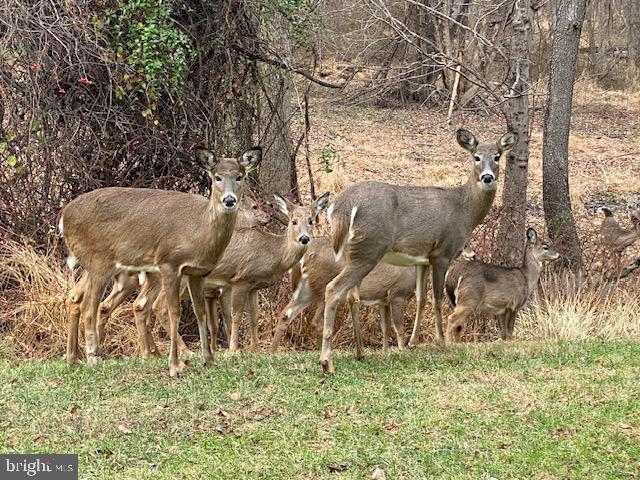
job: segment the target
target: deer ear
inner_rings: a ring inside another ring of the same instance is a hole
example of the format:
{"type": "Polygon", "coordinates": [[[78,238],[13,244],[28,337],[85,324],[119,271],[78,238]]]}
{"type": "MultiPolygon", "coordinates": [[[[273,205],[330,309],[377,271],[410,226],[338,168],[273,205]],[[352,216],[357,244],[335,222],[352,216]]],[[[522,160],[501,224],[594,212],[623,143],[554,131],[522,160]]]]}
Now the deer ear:
{"type": "Polygon", "coordinates": [[[532,228],[528,228],[527,231],[527,241],[532,244],[536,242],[537,240],[537,232],[532,228]]]}
{"type": "Polygon", "coordinates": [[[519,136],[516,132],[508,132],[501,137],[498,141],[498,147],[502,153],[511,150],[513,146],[518,142],[519,136]]]}
{"type": "Polygon", "coordinates": [[[240,159],[239,158],[239,162],[245,169],[245,173],[248,173],[255,169],[261,161],[262,157],[262,149],[259,145],[244,152],[240,159]]]}
{"type": "Polygon", "coordinates": [[[323,195],[316,199],[312,206],[314,213],[316,217],[326,208],[327,208],[329,201],[329,192],[327,192],[323,194],[323,195]]]}
{"type": "Polygon", "coordinates": [[[463,129],[458,129],[456,133],[456,138],[460,146],[471,153],[475,153],[478,143],[476,139],[472,133],[467,130],[463,129]]]}
{"type": "Polygon", "coordinates": [[[201,148],[197,148],[195,152],[196,158],[201,167],[210,173],[218,162],[216,158],[214,153],[209,150],[201,148]]]}
{"type": "Polygon", "coordinates": [[[288,216],[290,212],[290,205],[288,201],[277,193],[275,193],[274,196],[275,201],[278,208],[281,212],[288,216]]]}

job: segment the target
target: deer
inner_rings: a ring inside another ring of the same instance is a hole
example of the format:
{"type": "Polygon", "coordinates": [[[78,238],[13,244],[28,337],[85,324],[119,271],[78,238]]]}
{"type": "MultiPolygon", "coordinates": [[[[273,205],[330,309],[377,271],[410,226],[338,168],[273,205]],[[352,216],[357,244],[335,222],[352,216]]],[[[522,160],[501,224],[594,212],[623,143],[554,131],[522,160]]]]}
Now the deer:
{"type": "MultiPolygon", "coordinates": [[[[124,271],[158,273],[168,306],[170,323],[169,375],[179,379],[183,366],[178,362],[177,336],[180,313],[180,286],[182,277],[186,275],[190,294],[198,323],[204,365],[213,365],[213,358],[208,343],[203,292],[204,278],[215,266],[231,239],[237,217],[239,196],[247,175],[258,166],[262,158],[262,148],[256,146],[246,151],[238,158],[217,158],[213,152],[205,149],[197,149],[194,156],[212,179],[210,198],[194,194],[172,191],[139,188],[113,187],[100,188],[78,196],[63,209],[59,224],[59,230],[69,252],[67,263],[72,270],[79,263],[85,270],[75,291],[81,290],[80,317],[85,327],[85,351],[88,365],[96,367],[102,362],[97,325],[97,310],[107,283],[117,274],[124,271]]],[[[77,363],[77,352],[72,338],[78,334],[71,331],[74,321],[72,317],[67,348],[67,363],[77,363]]]]}
{"type": "Polygon", "coordinates": [[[449,317],[447,332],[447,341],[459,341],[467,319],[473,313],[487,313],[496,315],[502,340],[512,340],[516,315],[536,288],[542,271],[546,264],[559,258],[559,253],[546,244],[539,241],[536,230],[530,227],[525,234],[527,238],[523,263],[520,267],[507,267],[489,264],[478,260],[457,262],[456,269],[447,275],[446,292],[455,310],[449,317]]]}
{"type": "MultiPolygon", "coordinates": [[[[152,330],[147,324],[151,313],[152,307],[161,290],[160,279],[153,277],[154,273],[122,271],[113,278],[111,292],[99,305],[97,323],[99,342],[101,346],[104,340],[106,324],[117,307],[131,297],[134,292],[140,291],[133,304],[133,310],[138,336],[141,357],[160,356],[160,352],[153,339],[152,330]]],[[[239,209],[235,228],[262,228],[270,221],[269,215],[261,210],[249,191],[242,196],[239,202],[239,209]]],[[[69,328],[75,333],[72,341],[78,357],[79,349],[77,339],[77,334],[80,311],[79,306],[82,299],[82,286],[72,289],[66,301],[68,313],[74,326],[69,328]]],[[[178,353],[189,356],[193,355],[178,332],[177,337],[178,353]]],[[[209,313],[210,303],[214,301],[214,292],[209,292],[205,306],[205,313],[208,320],[210,316],[217,314],[215,310],[209,313]]],[[[188,287],[184,278],[181,289],[181,299],[188,299],[188,287]]],[[[212,351],[216,350],[216,337],[211,338],[210,347],[212,351]]],[[[227,311],[227,303],[221,302],[223,312],[227,311]]],[[[169,326],[166,322],[162,326],[169,334],[169,326]]],[[[230,313],[227,317],[223,314],[223,319],[230,318],[230,313]]],[[[167,317],[162,315],[164,321],[167,317]]]]}
{"type": "MultiPolygon", "coordinates": [[[[295,286],[292,299],[279,315],[279,320],[275,330],[270,349],[273,354],[277,351],[284,334],[294,318],[307,308],[312,307],[313,315],[312,322],[321,341],[322,323],[321,318],[324,308],[324,292],[327,284],[340,273],[343,265],[335,260],[331,247],[331,237],[321,237],[315,239],[300,263],[292,269],[292,282],[295,286]]],[[[359,323],[359,305],[378,305],[379,309],[383,350],[388,350],[388,339],[391,319],[399,348],[403,348],[405,343],[403,314],[405,305],[415,291],[415,273],[413,269],[385,264],[379,264],[363,279],[359,292],[359,297],[348,295],[347,300],[352,319],[356,316],[355,323],[359,323]]],[[[361,341],[357,341],[358,354],[363,355],[361,341]]]]}
{"type": "Polygon", "coordinates": [[[491,207],[496,194],[500,158],[516,144],[519,135],[512,132],[505,133],[494,143],[479,143],[471,132],[460,128],[455,134],[458,144],[470,153],[473,163],[467,182],[461,186],[452,188],[401,186],[374,181],[357,182],[342,192],[335,202],[331,212],[331,230],[333,249],[337,258],[345,258],[342,271],[326,286],[323,337],[320,361],[325,373],[331,374],[335,371],[332,358],[332,339],[336,308],[349,291],[359,286],[362,280],[380,261],[400,266],[414,266],[416,271],[416,292],[417,308],[413,331],[409,341],[410,348],[417,345],[425,302],[425,282],[428,271],[432,267],[432,286],[437,342],[444,343],[441,308],[445,274],[451,260],[458,256],[474,228],[481,223],[491,207]]]}
{"type": "Polygon", "coordinates": [[[618,221],[613,214],[612,210],[606,207],[600,207],[597,211],[605,216],[600,226],[600,233],[605,247],[609,252],[612,257],[616,274],[620,273],[622,257],[624,250],[635,242],[640,236],[640,208],[630,209],[629,214],[632,224],[632,229],[625,229],[621,227],[618,221]]]}
{"type": "MultiPolygon", "coordinates": [[[[251,228],[235,230],[232,241],[219,262],[205,280],[205,296],[209,305],[209,319],[213,318],[214,306],[212,301],[218,297],[218,290],[222,289],[223,318],[228,316],[229,308],[224,306],[230,297],[231,325],[228,333],[230,353],[237,351],[239,346],[239,329],[243,315],[246,311],[249,321],[250,331],[250,349],[254,351],[258,349],[257,319],[258,291],[274,284],[295,264],[300,261],[311,241],[312,232],[320,214],[328,205],[329,193],[327,192],[315,200],[310,207],[296,206],[278,194],[274,195],[278,208],[290,219],[284,235],[277,235],[251,228]]],[[[162,321],[164,296],[160,294],[153,309],[158,313],[157,317],[162,321]]],[[[210,320],[208,324],[212,339],[217,337],[217,321],[210,320]]]]}

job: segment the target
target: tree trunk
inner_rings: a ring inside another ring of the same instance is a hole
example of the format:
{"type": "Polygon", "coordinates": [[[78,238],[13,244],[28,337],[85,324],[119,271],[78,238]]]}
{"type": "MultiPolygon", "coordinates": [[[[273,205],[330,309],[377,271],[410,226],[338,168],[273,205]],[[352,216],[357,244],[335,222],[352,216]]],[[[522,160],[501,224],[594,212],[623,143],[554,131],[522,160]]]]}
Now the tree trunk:
{"type": "Polygon", "coordinates": [[[552,48],[548,97],[545,119],[543,146],[543,201],[545,212],[545,218],[549,236],[557,250],[565,255],[571,269],[577,272],[581,267],[581,250],[571,207],[568,176],[568,144],[578,47],[582,25],[584,19],[587,0],[562,0],[559,5],[552,48]]]}
{"type": "Polygon", "coordinates": [[[629,52],[630,66],[633,71],[632,77],[636,79],[640,78],[640,2],[637,0],[628,0],[627,4],[626,15],[628,23],[628,48],[629,52]]]}
{"type": "MultiPolygon", "coordinates": [[[[298,199],[297,177],[292,159],[294,149],[290,126],[293,114],[291,94],[292,84],[291,73],[279,67],[270,65],[261,65],[259,69],[263,101],[266,105],[264,111],[269,113],[260,119],[260,131],[261,143],[265,148],[265,161],[260,164],[258,175],[258,188],[264,192],[291,193],[298,199]]],[[[292,50],[289,35],[289,21],[281,15],[277,13],[271,24],[262,26],[265,31],[265,36],[270,37],[270,45],[278,46],[279,60],[286,65],[292,64],[292,50]]]]}
{"type": "Polygon", "coordinates": [[[498,233],[498,240],[500,248],[496,250],[498,263],[510,266],[521,265],[524,255],[528,174],[529,146],[529,103],[530,55],[532,36],[532,13],[530,0],[516,0],[513,11],[512,32],[510,43],[511,90],[504,111],[508,128],[519,135],[519,141],[507,155],[506,161],[501,218],[498,233]]]}

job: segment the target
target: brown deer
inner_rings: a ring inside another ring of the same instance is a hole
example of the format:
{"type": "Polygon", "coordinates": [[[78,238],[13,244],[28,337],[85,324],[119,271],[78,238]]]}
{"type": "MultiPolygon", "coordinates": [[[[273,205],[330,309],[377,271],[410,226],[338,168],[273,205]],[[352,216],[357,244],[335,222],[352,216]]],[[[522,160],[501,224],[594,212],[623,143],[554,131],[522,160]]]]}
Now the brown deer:
{"type": "Polygon", "coordinates": [[[512,338],[514,325],[516,316],[536,287],[542,270],[545,264],[558,258],[560,254],[547,245],[538,241],[537,232],[530,227],[527,231],[527,241],[525,249],[525,256],[522,266],[512,268],[488,264],[478,260],[457,262],[455,269],[447,274],[446,285],[446,292],[455,309],[450,316],[447,331],[447,341],[459,341],[463,328],[468,317],[475,313],[490,313],[497,317],[502,339],[507,340],[512,338]]]}
{"type": "MultiPolygon", "coordinates": [[[[106,324],[117,307],[130,298],[134,292],[140,291],[133,304],[133,309],[142,359],[152,356],[160,356],[160,352],[155,343],[152,336],[152,323],[148,325],[153,305],[161,290],[160,278],[154,273],[123,271],[113,278],[111,291],[107,298],[100,303],[98,310],[98,335],[100,345],[104,341],[106,324]]],[[[250,191],[241,197],[235,229],[264,227],[270,220],[269,215],[260,209],[258,204],[251,196],[250,191]]],[[[77,358],[79,354],[77,334],[83,285],[82,280],[69,294],[67,300],[68,315],[71,320],[70,330],[75,334],[70,341],[74,342],[77,358]]],[[[192,354],[178,332],[177,339],[179,353],[188,355],[192,354]]],[[[208,292],[205,308],[207,319],[217,311],[209,313],[210,303],[214,301],[215,292],[208,292]]],[[[181,299],[188,300],[188,288],[186,279],[182,280],[181,299]]],[[[211,337],[211,347],[212,351],[216,349],[216,339],[211,337]]],[[[169,323],[163,323],[163,328],[169,334],[169,323]]],[[[223,310],[227,307],[227,303],[221,302],[223,310]]],[[[223,313],[223,319],[230,319],[230,315],[225,317],[223,313]]],[[[162,319],[166,321],[166,315],[161,315],[162,319]]]]}
{"type": "Polygon", "coordinates": [[[415,266],[417,311],[413,331],[409,342],[410,346],[417,345],[421,319],[424,308],[425,281],[428,268],[432,268],[433,298],[437,341],[443,342],[441,307],[445,273],[451,260],[457,257],[475,227],[482,221],[492,205],[496,193],[500,157],[517,142],[518,135],[509,131],[494,143],[480,144],[469,131],[461,129],[456,132],[457,142],[472,155],[473,165],[467,182],[459,187],[449,188],[400,186],[377,182],[359,182],[346,189],[338,198],[333,209],[331,225],[333,248],[339,258],[345,257],[344,269],[326,287],[325,300],[323,342],[320,360],[325,372],[333,373],[334,369],[331,352],[335,312],[339,303],[353,287],[358,287],[363,278],[381,261],[401,266],[415,266]]]}
{"type": "MultiPolygon", "coordinates": [[[[295,287],[292,299],[280,315],[271,346],[271,351],[276,352],[288,327],[296,316],[308,307],[312,307],[313,315],[313,323],[321,340],[322,326],[322,315],[324,308],[324,293],[327,284],[341,272],[342,262],[336,261],[331,245],[331,237],[322,237],[314,240],[299,265],[292,269],[295,287]]],[[[352,318],[356,316],[354,324],[359,324],[359,305],[379,305],[383,344],[383,349],[388,348],[389,325],[392,318],[399,348],[404,347],[404,306],[415,290],[415,273],[413,269],[380,263],[363,280],[359,290],[359,299],[350,294],[347,299],[352,318]]],[[[356,331],[358,355],[362,355],[362,347],[361,336],[356,331]]]]}
{"type": "Polygon", "coordinates": [[[597,212],[605,215],[600,227],[600,233],[602,237],[605,248],[609,251],[610,256],[613,260],[616,275],[620,272],[622,256],[625,249],[634,243],[640,236],[640,208],[630,209],[629,214],[632,224],[632,229],[623,229],[609,208],[605,207],[600,207],[597,212]]]}
{"type": "MultiPolygon", "coordinates": [[[[231,295],[231,327],[229,333],[229,352],[237,351],[239,341],[239,329],[243,313],[247,312],[250,327],[251,349],[258,349],[257,320],[257,294],[259,290],[274,285],[296,263],[302,258],[310,242],[313,227],[317,222],[318,217],[328,204],[329,193],[327,192],[312,203],[311,207],[296,206],[279,195],[275,195],[277,206],[290,219],[284,235],[276,235],[256,229],[240,229],[235,232],[231,243],[218,263],[205,280],[205,296],[211,299],[216,299],[220,288],[227,291],[226,295],[231,295]]],[[[162,322],[162,316],[164,298],[161,294],[153,307],[162,322]]],[[[217,337],[217,322],[209,321],[212,340],[217,337]]],[[[213,318],[214,306],[209,299],[209,318],[213,318]]],[[[223,305],[223,312],[228,311],[223,305]]]]}
{"type": "MultiPolygon", "coordinates": [[[[180,285],[182,276],[186,275],[198,323],[202,351],[205,364],[213,364],[213,359],[207,339],[203,292],[204,277],[213,269],[230,240],[236,222],[239,192],[247,173],[257,167],[262,157],[262,150],[258,146],[245,152],[239,159],[225,158],[218,160],[212,152],[202,149],[196,150],[196,157],[212,178],[210,199],[197,195],[179,192],[149,189],[113,187],[98,189],[77,197],[64,208],[60,223],[60,230],[70,254],[68,263],[72,266],[78,261],[85,270],[82,280],[80,315],[85,326],[85,348],[88,364],[96,366],[101,362],[97,326],[97,312],[99,303],[109,280],[120,271],[153,272],[159,274],[169,309],[171,346],[169,357],[169,372],[172,377],[179,377],[182,368],[178,361],[177,336],[180,313],[180,285]]],[[[67,361],[73,364],[77,359],[77,353],[72,342],[74,333],[69,334],[67,361]]]]}

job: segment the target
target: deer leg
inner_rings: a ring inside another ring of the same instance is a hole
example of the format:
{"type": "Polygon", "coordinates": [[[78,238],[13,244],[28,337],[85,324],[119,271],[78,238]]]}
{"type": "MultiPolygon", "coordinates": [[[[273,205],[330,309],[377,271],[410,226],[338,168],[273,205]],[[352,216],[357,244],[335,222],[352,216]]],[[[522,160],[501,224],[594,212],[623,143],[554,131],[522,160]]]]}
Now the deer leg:
{"type": "Polygon", "coordinates": [[[506,333],[507,340],[512,340],[513,338],[513,333],[515,322],[516,313],[517,312],[509,311],[506,317],[507,335],[506,333]]]}
{"type": "Polygon", "coordinates": [[[270,348],[271,353],[277,352],[278,348],[287,329],[295,318],[311,303],[311,295],[307,279],[303,276],[293,293],[291,300],[279,315],[278,322],[276,326],[270,348]]]}
{"type": "Polygon", "coordinates": [[[100,305],[98,311],[98,318],[97,322],[98,326],[98,340],[101,345],[104,341],[105,337],[105,330],[106,324],[110,319],[116,308],[128,299],[135,290],[135,288],[126,283],[122,285],[119,279],[120,275],[128,275],[125,273],[120,273],[112,283],[112,289],[109,295],[100,305]]]}
{"type": "Polygon", "coordinates": [[[418,339],[421,328],[421,322],[425,306],[426,284],[426,280],[429,270],[429,265],[418,265],[415,267],[416,271],[416,288],[415,292],[416,296],[416,305],[417,303],[416,314],[412,334],[409,340],[408,347],[415,347],[418,343],[418,339]]]}
{"type": "MultiPolygon", "coordinates": [[[[161,290],[152,305],[152,310],[155,316],[159,321],[164,330],[170,335],[171,327],[171,321],[170,321],[167,303],[166,296],[163,290],[161,290]]],[[[183,354],[189,356],[193,354],[193,353],[185,344],[180,334],[176,332],[177,337],[176,339],[178,351],[183,354]]],[[[153,326],[150,315],[149,319],[150,325],[148,324],[147,330],[151,330],[153,326]]]]}
{"type": "Polygon", "coordinates": [[[466,322],[467,317],[472,313],[473,309],[469,308],[459,302],[450,316],[449,316],[447,332],[447,342],[459,342],[463,328],[466,322]]]}
{"type": "Polygon", "coordinates": [[[204,283],[204,278],[202,277],[188,276],[188,286],[194,312],[197,320],[199,333],[201,350],[205,367],[206,366],[213,365],[214,362],[210,347],[208,336],[207,319],[205,312],[204,283]]]}
{"type": "Polygon", "coordinates": [[[364,358],[364,353],[360,322],[360,302],[358,288],[355,286],[347,296],[347,301],[352,321],[352,324],[356,349],[355,358],[359,360],[364,358]]]}
{"type": "Polygon", "coordinates": [[[393,321],[393,328],[396,335],[398,348],[402,350],[405,348],[404,321],[404,313],[405,299],[394,299],[391,303],[389,307],[389,312],[391,317],[393,321]]]}
{"type": "Polygon", "coordinates": [[[180,274],[175,272],[169,267],[161,268],[161,274],[162,288],[166,302],[169,319],[170,348],[169,353],[169,368],[170,376],[174,378],[180,378],[183,366],[179,363],[178,354],[178,347],[177,340],[181,310],[180,299],[180,285],[181,281],[180,274]]]}
{"type": "Polygon", "coordinates": [[[234,285],[232,289],[232,318],[231,335],[229,345],[229,352],[234,352],[238,350],[239,344],[239,329],[241,324],[248,293],[248,287],[245,285],[234,285]]]}
{"type": "Polygon", "coordinates": [[[79,324],[81,312],[81,303],[83,298],[87,280],[87,275],[85,272],[79,281],[69,292],[65,300],[65,304],[69,321],[66,353],[65,358],[68,364],[73,364],[78,363],[79,352],[78,337],[79,324]]]}
{"type": "Polygon", "coordinates": [[[390,320],[389,319],[389,313],[390,307],[387,305],[379,305],[380,324],[382,336],[382,347],[383,351],[388,350],[389,344],[388,338],[389,332],[388,328],[390,320]]]}
{"type": "Polygon", "coordinates": [[[205,310],[209,332],[210,338],[210,348],[212,352],[217,351],[217,346],[218,328],[219,320],[216,307],[216,297],[205,297],[205,310]]]}
{"type": "Polygon", "coordinates": [[[312,323],[315,329],[318,346],[318,349],[320,349],[322,345],[323,322],[324,310],[324,302],[321,302],[316,305],[312,319],[312,323]]]}
{"type": "MultiPolygon", "coordinates": [[[[145,359],[149,358],[152,351],[152,348],[149,342],[150,332],[149,322],[148,318],[151,312],[151,303],[145,287],[143,289],[133,303],[133,310],[141,357],[145,359]]],[[[151,336],[151,341],[153,344],[153,349],[158,350],[152,337],[151,336]]]]}
{"type": "Polygon", "coordinates": [[[496,315],[500,332],[501,337],[502,341],[507,339],[507,331],[508,327],[507,322],[507,314],[506,312],[501,314],[496,315]]]}
{"type": "Polygon", "coordinates": [[[432,285],[433,304],[435,317],[436,341],[438,343],[444,343],[444,339],[442,318],[442,300],[443,296],[445,275],[449,264],[449,260],[438,259],[433,262],[432,285]]]}
{"type": "Polygon", "coordinates": [[[97,311],[101,299],[108,282],[111,278],[112,274],[110,267],[109,270],[88,271],[88,277],[81,307],[81,318],[85,327],[85,350],[87,361],[91,366],[96,367],[101,364],[100,347],[98,340],[97,319],[97,311]]]}
{"type": "Polygon", "coordinates": [[[223,288],[220,294],[219,300],[220,304],[223,326],[226,338],[228,343],[230,342],[231,331],[232,317],[232,288],[223,288]]]}
{"type": "Polygon", "coordinates": [[[248,299],[247,314],[249,322],[250,330],[250,349],[255,352],[259,350],[259,343],[257,319],[258,305],[258,290],[253,290],[248,294],[248,299]]]}
{"type": "Polygon", "coordinates": [[[381,255],[373,260],[364,261],[360,264],[355,264],[351,262],[346,265],[340,274],[335,277],[327,286],[325,292],[324,325],[320,361],[325,373],[334,373],[334,369],[332,357],[332,349],[333,331],[336,311],[339,304],[345,297],[348,291],[360,284],[362,280],[376,265],[381,255]]]}
{"type": "MultiPolygon", "coordinates": [[[[153,335],[154,320],[153,317],[153,307],[157,299],[161,292],[161,287],[159,279],[155,276],[148,274],[146,282],[143,286],[142,290],[134,303],[134,317],[137,322],[142,322],[145,332],[146,350],[152,355],[157,357],[161,356],[160,352],[154,340],[153,335]]],[[[180,345],[181,337],[179,337],[178,347],[180,352],[180,345]]],[[[166,312],[166,305],[164,309],[166,312]]]]}

